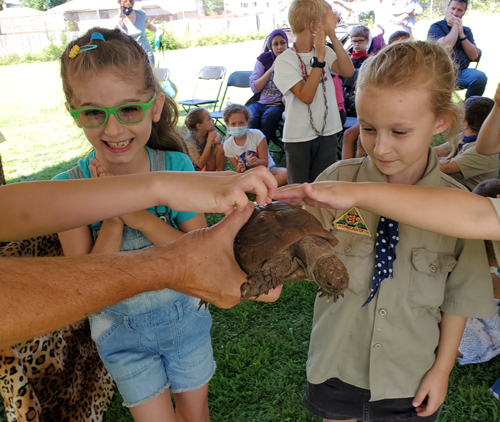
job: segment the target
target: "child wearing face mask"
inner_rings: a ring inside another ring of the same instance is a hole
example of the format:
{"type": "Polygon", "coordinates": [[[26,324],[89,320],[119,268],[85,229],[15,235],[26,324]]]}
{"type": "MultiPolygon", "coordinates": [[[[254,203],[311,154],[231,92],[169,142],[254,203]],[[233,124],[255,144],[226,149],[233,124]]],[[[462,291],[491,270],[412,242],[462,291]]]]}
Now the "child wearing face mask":
{"type": "Polygon", "coordinates": [[[249,109],[242,105],[236,104],[232,104],[225,109],[223,113],[224,121],[227,127],[227,131],[228,137],[223,145],[225,155],[238,173],[242,173],[250,169],[261,165],[267,167],[277,180],[279,186],[286,184],[287,178],[287,169],[282,167],[277,167],[269,152],[266,139],[263,133],[257,129],[249,129],[248,126],[251,116],[249,109]]]}

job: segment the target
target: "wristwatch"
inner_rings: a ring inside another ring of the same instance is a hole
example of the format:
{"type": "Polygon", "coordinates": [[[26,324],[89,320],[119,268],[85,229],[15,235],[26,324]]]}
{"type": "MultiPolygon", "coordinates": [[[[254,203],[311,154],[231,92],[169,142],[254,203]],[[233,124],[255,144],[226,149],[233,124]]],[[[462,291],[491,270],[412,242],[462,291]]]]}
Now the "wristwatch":
{"type": "Polygon", "coordinates": [[[468,37],[462,37],[464,38],[459,38],[459,41],[462,42],[468,39],[466,38],[468,37]]]}
{"type": "Polygon", "coordinates": [[[326,63],[324,60],[323,62],[319,62],[317,57],[312,57],[310,61],[310,66],[313,68],[324,68],[326,64],[326,63]]]}

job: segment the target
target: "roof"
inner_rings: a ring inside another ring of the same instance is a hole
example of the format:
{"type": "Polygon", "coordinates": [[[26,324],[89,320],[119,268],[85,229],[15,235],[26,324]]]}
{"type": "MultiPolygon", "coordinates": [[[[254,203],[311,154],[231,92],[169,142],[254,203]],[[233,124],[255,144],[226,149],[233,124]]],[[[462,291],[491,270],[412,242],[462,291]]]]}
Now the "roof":
{"type": "MultiPolygon", "coordinates": [[[[115,9],[119,8],[117,0],[73,0],[50,9],[45,13],[54,13],[77,12],[100,10],[115,9]]],[[[136,0],[134,7],[138,9],[148,8],[157,6],[173,14],[181,12],[196,11],[196,0],[146,0],[138,1],[136,0]]]]}
{"type": "Polygon", "coordinates": [[[38,15],[45,13],[43,12],[35,9],[23,7],[17,8],[19,7],[15,7],[11,8],[8,8],[4,10],[0,10],[0,19],[7,18],[20,17],[38,15]]]}
{"type": "Polygon", "coordinates": [[[50,9],[45,13],[54,13],[77,12],[90,11],[112,9],[118,9],[119,7],[117,0],[73,0],[57,6],[50,9]]]}

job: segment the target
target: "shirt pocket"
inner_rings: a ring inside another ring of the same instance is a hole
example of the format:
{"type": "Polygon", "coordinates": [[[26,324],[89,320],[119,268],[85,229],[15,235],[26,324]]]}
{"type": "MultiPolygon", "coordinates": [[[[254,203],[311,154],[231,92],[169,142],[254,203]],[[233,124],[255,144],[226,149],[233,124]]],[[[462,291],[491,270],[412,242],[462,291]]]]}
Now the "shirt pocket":
{"type": "Polygon", "coordinates": [[[346,267],[349,275],[349,286],[348,291],[357,295],[363,292],[367,295],[371,287],[371,282],[374,270],[374,259],[369,256],[374,252],[375,244],[375,239],[371,237],[339,230],[333,230],[332,234],[337,238],[339,242],[335,247],[335,251],[338,257],[346,267]]]}
{"type": "Polygon", "coordinates": [[[412,265],[411,270],[409,292],[407,299],[409,306],[413,309],[423,308],[426,309],[437,309],[444,301],[445,284],[449,274],[457,264],[455,257],[451,254],[434,252],[423,248],[413,248],[411,259],[412,265]]]}

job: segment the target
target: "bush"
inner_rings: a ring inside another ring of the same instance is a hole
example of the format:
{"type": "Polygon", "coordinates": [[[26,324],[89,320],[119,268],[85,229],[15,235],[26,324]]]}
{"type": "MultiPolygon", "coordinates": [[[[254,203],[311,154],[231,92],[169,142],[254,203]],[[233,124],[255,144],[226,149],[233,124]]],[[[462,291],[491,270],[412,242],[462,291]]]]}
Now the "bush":
{"type": "MultiPolygon", "coordinates": [[[[162,29],[164,32],[162,38],[160,51],[173,50],[196,47],[208,46],[235,43],[253,40],[262,40],[266,38],[267,33],[257,31],[244,34],[233,34],[227,31],[225,31],[215,34],[209,34],[193,37],[181,37],[177,36],[172,32],[165,29],[165,25],[160,22],[154,22],[155,26],[162,29]]],[[[155,33],[147,31],[147,38],[154,50],[155,33]]]]}
{"type": "Polygon", "coordinates": [[[66,47],[67,43],[67,38],[63,33],[62,39],[62,43],[56,45],[49,38],[49,45],[39,52],[29,52],[22,55],[15,53],[10,53],[6,55],[0,56],[0,66],[22,64],[32,63],[37,62],[41,62],[58,61],[63,52],[66,47]]]}

